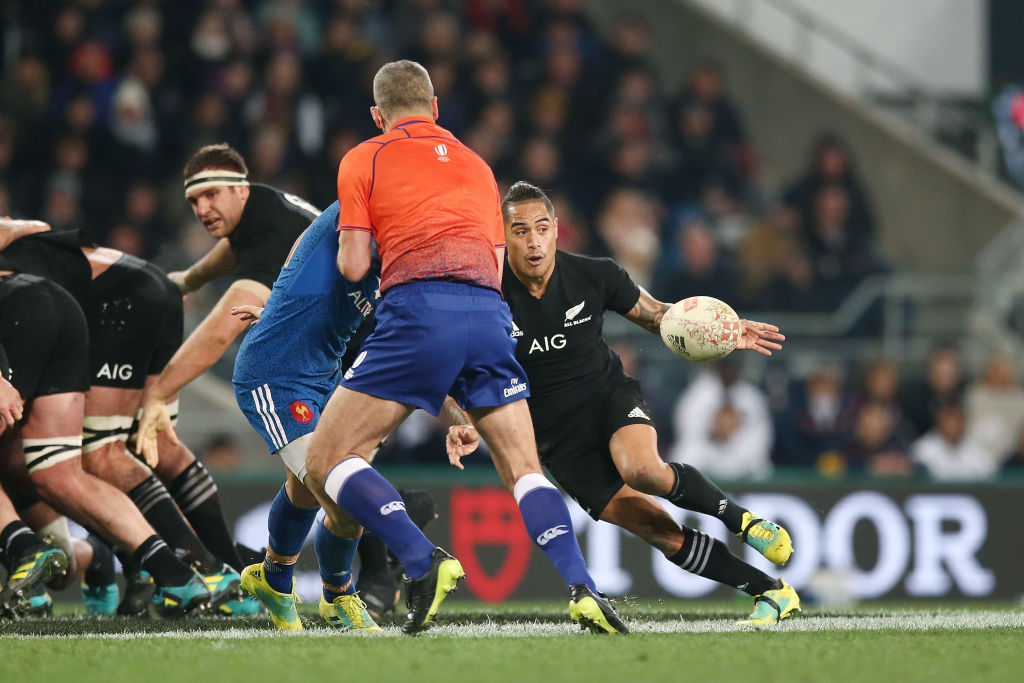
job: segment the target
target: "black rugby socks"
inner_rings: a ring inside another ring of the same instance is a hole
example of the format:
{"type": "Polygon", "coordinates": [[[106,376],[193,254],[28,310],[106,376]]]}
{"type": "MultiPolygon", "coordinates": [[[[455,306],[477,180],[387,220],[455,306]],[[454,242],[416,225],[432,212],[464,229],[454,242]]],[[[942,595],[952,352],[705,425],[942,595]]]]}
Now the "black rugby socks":
{"type": "Polygon", "coordinates": [[[740,558],[732,554],[726,545],[704,533],[687,527],[683,527],[684,539],[681,549],[674,555],[668,558],[673,563],[690,572],[736,588],[752,596],[759,595],[770,589],[781,588],[781,584],[771,577],[745,562],[740,558]]]}
{"type": "Polygon", "coordinates": [[[196,563],[198,570],[204,574],[212,574],[220,571],[222,564],[202,543],[181,513],[171,496],[160,480],[154,475],[150,475],[147,479],[129,491],[128,495],[159,535],[163,538],[174,548],[184,551],[189,563],[196,563]]]}
{"type": "Polygon", "coordinates": [[[167,488],[190,523],[201,541],[220,561],[229,565],[240,572],[245,566],[237,554],[220,502],[218,488],[206,469],[200,462],[194,461],[169,484],[167,488]]]}
{"type": "Polygon", "coordinates": [[[741,533],[743,514],[746,510],[733,502],[718,487],[695,468],[689,465],[677,463],[669,463],[675,474],[675,481],[671,491],[663,497],[678,507],[720,518],[732,533],[741,533]]]}
{"type": "Polygon", "coordinates": [[[153,578],[156,584],[162,586],[181,586],[189,582],[192,578],[197,576],[189,567],[182,562],[159,536],[154,534],[148,538],[132,553],[131,562],[149,573],[153,578]]]}

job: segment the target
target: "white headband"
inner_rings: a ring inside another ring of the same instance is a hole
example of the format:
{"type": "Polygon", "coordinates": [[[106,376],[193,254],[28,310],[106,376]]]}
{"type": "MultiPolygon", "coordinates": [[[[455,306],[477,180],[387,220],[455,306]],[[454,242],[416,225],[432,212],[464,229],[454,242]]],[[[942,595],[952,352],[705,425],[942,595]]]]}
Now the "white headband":
{"type": "Polygon", "coordinates": [[[212,186],[250,186],[246,174],[234,171],[223,169],[213,169],[202,171],[191,176],[185,179],[184,184],[184,190],[186,194],[191,190],[200,189],[212,186]]]}

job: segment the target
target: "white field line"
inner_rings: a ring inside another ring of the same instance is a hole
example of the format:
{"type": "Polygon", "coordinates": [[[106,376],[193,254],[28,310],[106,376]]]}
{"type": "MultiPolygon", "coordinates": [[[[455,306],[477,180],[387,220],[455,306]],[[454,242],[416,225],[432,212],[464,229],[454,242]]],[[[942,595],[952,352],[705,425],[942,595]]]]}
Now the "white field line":
{"type": "MultiPolygon", "coordinates": [[[[916,612],[896,613],[883,616],[798,616],[770,629],[786,632],[869,631],[884,630],[913,631],[1009,628],[1024,629],[1024,611],[953,611],[934,614],[916,612]]],[[[391,637],[403,637],[398,627],[387,627],[382,634],[342,634],[327,628],[311,628],[301,632],[284,632],[269,630],[235,629],[200,631],[176,630],[161,632],[93,633],[61,635],[0,635],[0,639],[57,639],[145,640],[160,639],[201,640],[240,640],[274,638],[391,637]]],[[[569,637],[583,635],[573,624],[536,623],[523,621],[511,623],[450,624],[437,626],[421,636],[438,638],[543,637],[569,637]]],[[[677,621],[631,619],[626,622],[633,633],[728,633],[754,630],[748,627],[737,627],[730,621],[717,620],[677,621]]]]}

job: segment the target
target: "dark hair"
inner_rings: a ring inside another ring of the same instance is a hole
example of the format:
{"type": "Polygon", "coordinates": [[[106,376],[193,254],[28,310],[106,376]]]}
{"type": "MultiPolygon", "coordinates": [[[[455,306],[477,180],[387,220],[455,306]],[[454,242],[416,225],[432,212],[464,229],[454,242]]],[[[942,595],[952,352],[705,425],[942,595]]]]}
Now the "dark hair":
{"type": "Polygon", "coordinates": [[[553,217],[555,214],[554,207],[549,197],[543,190],[536,186],[525,181],[518,181],[510,187],[502,201],[501,208],[503,220],[507,222],[509,218],[508,210],[512,204],[527,201],[542,201],[553,217]]]}
{"type": "Polygon", "coordinates": [[[229,170],[248,175],[248,168],[242,155],[227,143],[208,145],[201,148],[188,160],[183,170],[183,178],[187,179],[199,172],[209,169],[218,169],[229,170]]]}

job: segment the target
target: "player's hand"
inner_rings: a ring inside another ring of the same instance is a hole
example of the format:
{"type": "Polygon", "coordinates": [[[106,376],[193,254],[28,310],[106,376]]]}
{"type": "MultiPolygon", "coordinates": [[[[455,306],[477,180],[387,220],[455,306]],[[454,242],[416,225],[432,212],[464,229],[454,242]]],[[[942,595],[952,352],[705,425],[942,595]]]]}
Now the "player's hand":
{"type": "Polygon", "coordinates": [[[0,376],[0,434],[13,425],[22,418],[23,412],[24,402],[17,389],[5,379],[0,376]]]}
{"type": "Polygon", "coordinates": [[[182,295],[184,296],[194,291],[185,281],[188,274],[188,270],[184,271],[174,271],[167,274],[167,276],[177,287],[182,295]]]}
{"type": "Polygon", "coordinates": [[[13,219],[8,216],[4,216],[0,218],[0,250],[4,249],[12,242],[22,237],[38,233],[50,231],[51,227],[48,223],[36,220],[29,220],[13,219]]]}
{"type": "Polygon", "coordinates": [[[162,401],[151,399],[145,402],[140,420],[135,451],[136,455],[142,456],[146,464],[151,468],[155,468],[159,461],[158,438],[160,432],[165,432],[172,445],[178,446],[180,442],[171,424],[171,419],[166,404],[162,401]]]}
{"type": "Polygon", "coordinates": [[[454,425],[449,428],[446,440],[446,448],[451,465],[459,469],[464,469],[461,458],[474,452],[479,445],[479,434],[473,425],[454,425]]]}
{"type": "Polygon", "coordinates": [[[781,350],[782,346],[779,342],[785,341],[785,336],[779,332],[779,328],[771,324],[742,319],[740,323],[742,333],[736,348],[746,350],[752,350],[767,356],[771,356],[773,350],[781,350]]]}
{"type": "Polygon", "coordinates": [[[253,305],[236,306],[231,308],[231,315],[239,318],[244,321],[249,321],[250,326],[254,326],[259,320],[264,309],[265,308],[253,305]]]}

